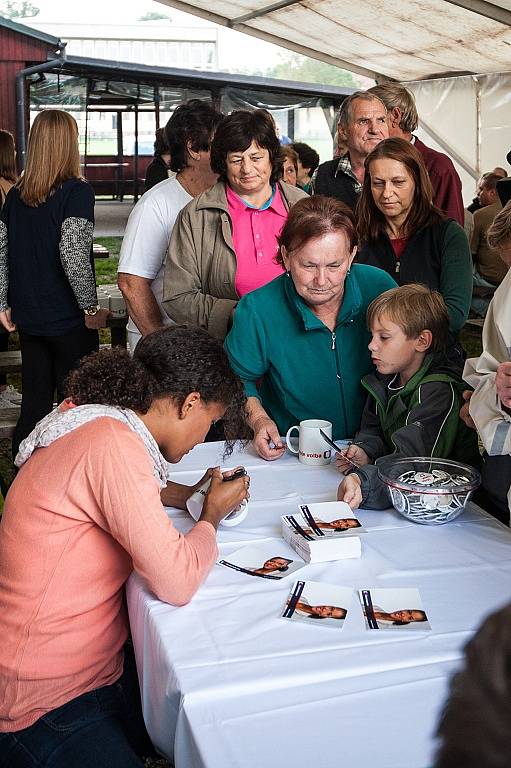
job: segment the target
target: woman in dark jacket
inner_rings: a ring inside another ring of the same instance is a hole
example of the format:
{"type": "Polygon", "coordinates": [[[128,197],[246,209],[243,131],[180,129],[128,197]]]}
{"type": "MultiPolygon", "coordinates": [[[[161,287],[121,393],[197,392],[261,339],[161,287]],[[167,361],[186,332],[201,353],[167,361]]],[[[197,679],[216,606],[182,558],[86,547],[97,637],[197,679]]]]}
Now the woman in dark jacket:
{"type": "Polygon", "coordinates": [[[89,184],[81,178],[77,124],[67,112],[49,109],[37,114],[30,132],[25,173],[8,195],[0,216],[0,323],[8,332],[18,330],[22,357],[22,378],[23,394],[21,412],[13,439],[13,452],[15,456],[20,443],[52,408],[56,391],[58,400],[63,398],[63,381],[82,357],[99,348],[97,329],[105,325],[108,311],[98,306],[92,256],[92,244],[94,220],[94,194],[89,184]]]}
{"type": "Polygon", "coordinates": [[[450,336],[448,347],[449,358],[461,361],[464,353],[457,343],[458,335],[468,316],[472,293],[472,262],[469,245],[464,230],[453,220],[447,218],[432,204],[432,186],[421,156],[412,144],[402,139],[393,138],[382,141],[368,156],[365,162],[366,173],[362,192],[357,208],[357,226],[362,246],[358,255],[358,262],[385,269],[399,284],[420,283],[441,293],[448,307],[450,336]]]}

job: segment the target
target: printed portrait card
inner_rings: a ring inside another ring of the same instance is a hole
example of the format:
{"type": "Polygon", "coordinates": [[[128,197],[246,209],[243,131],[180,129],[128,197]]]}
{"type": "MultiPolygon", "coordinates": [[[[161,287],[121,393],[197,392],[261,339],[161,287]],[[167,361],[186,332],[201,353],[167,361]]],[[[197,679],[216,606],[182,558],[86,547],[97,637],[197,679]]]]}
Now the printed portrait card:
{"type": "Polygon", "coordinates": [[[299,512],[292,515],[281,516],[281,526],[283,539],[307,562],[320,562],[340,559],[361,557],[361,541],[358,535],[365,530],[348,505],[343,502],[327,502],[321,503],[303,504],[299,506],[299,512]]]}
{"type": "Polygon", "coordinates": [[[329,502],[305,504],[299,505],[299,514],[291,516],[297,523],[296,532],[305,538],[320,540],[325,537],[345,537],[359,534],[365,530],[346,502],[329,502]]]}
{"type": "Polygon", "coordinates": [[[310,581],[298,581],[294,584],[280,617],[295,621],[341,629],[344,625],[352,601],[353,589],[346,587],[310,581]]]}
{"type": "Polygon", "coordinates": [[[303,560],[299,559],[282,540],[276,540],[261,546],[248,546],[235,551],[226,558],[218,560],[218,564],[251,576],[265,579],[278,580],[286,577],[305,566],[303,560]]]}
{"type": "Polygon", "coordinates": [[[366,628],[370,630],[382,630],[404,632],[429,631],[431,627],[420,596],[419,590],[415,588],[377,588],[359,590],[359,597],[365,619],[366,628]]]}

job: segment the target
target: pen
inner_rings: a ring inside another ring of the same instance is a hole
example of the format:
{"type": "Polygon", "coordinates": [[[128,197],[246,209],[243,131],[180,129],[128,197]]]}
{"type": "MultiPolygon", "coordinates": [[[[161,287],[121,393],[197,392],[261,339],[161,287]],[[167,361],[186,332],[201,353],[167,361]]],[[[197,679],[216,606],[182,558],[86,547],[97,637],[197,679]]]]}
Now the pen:
{"type": "Polygon", "coordinates": [[[246,475],[247,473],[245,467],[241,467],[238,469],[232,474],[228,476],[223,478],[223,482],[232,481],[246,475]]]}
{"type": "Polygon", "coordinates": [[[320,433],[323,438],[334,450],[342,455],[342,458],[355,468],[359,468],[358,464],[357,464],[352,460],[344,454],[342,453],[342,449],[338,446],[335,443],[321,428],[320,433]]]}

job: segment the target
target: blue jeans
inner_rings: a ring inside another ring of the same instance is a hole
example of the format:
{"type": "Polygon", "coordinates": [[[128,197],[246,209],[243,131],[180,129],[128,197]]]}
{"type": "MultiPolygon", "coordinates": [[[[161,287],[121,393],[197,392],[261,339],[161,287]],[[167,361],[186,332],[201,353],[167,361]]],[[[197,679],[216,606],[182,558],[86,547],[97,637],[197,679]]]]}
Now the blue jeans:
{"type": "Polygon", "coordinates": [[[154,756],[154,750],[145,729],[141,712],[140,695],[132,648],[128,644],[125,648],[125,665],[123,674],[116,683],[84,694],[39,718],[33,725],[15,733],[0,733],[0,768],[127,768],[143,768],[142,756],[154,756]]]}

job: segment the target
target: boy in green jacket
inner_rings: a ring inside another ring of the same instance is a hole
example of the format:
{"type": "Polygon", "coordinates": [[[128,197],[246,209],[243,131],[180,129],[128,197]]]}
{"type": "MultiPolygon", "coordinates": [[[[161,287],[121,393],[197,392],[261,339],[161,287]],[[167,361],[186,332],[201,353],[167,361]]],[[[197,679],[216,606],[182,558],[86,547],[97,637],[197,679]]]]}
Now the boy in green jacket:
{"type": "Polygon", "coordinates": [[[445,302],[439,293],[417,284],[408,284],[385,292],[373,301],[368,308],[367,317],[372,337],[369,347],[377,372],[364,377],[361,383],[368,393],[360,427],[352,444],[337,457],[337,467],[348,474],[338,488],[338,499],[347,502],[353,509],[362,506],[375,509],[386,508],[390,503],[385,484],[379,478],[375,461],[390,454],[398,458],[417,456],[452,459],[474,465],[479,463],[477,435],[458,418],[463,403],[462,392],[466,387],[443,353],[448,336],[449,320],[445,302]]]}

